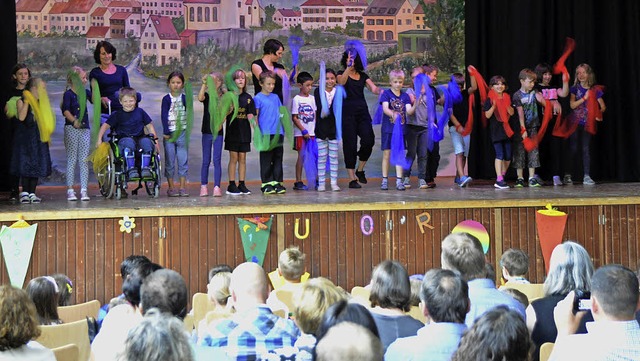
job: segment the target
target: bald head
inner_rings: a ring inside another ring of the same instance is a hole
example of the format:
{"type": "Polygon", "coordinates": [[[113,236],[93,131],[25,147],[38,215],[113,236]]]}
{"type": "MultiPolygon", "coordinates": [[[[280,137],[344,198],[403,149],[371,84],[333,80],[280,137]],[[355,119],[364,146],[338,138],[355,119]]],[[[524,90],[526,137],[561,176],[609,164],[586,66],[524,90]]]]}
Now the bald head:
{"type": "Polygon", "coordinates": [[[259,303],[264,303],[268,295],[268,287],[266,275],[262,267],[255,263],[251,262],[245,262],[236,267],[232,273],[229,287],[236,303],[242,303],[246,301],[252,300],[259,303]]]}

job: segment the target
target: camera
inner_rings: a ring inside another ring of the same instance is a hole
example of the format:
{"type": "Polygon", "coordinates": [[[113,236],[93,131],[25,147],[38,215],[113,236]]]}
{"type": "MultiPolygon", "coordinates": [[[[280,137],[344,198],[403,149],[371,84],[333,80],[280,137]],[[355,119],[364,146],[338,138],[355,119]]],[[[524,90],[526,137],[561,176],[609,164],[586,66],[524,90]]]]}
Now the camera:
{"type": "Polygon", "coordinates": [[[590,311],[592,303],[591,300],[591,293],[580,290],[576,290],[574,299],[573,308],[574,313],[581,311],[590,311]]]}

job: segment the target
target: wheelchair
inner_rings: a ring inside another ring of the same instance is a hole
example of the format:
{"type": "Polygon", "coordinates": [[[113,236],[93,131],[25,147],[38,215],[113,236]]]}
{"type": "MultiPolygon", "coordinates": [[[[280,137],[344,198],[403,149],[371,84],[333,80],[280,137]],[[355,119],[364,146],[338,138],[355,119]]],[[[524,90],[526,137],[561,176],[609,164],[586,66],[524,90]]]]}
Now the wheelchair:
{"type": "MultiPolygon", "coordinates": [[[[120,151],[118,144],[118,136],[112,132],[109,137],[108,145],[108,151],[105,156],[107,159],[102,161],[98,171],[96,171],[96,177],[98,181],[100,192],[105,198],[111,198],[120,199],[127,196],[126,191],[128,182],[138,182],[137,187],[130,192],[134,196],[138,195],[138,190],[144,187],[147,193],[150,197],[157,198],[160,192],[161,178],[162,171],[161,166],[160,155],[154,150],[151,156],[149,167],[151,172],[151,177],[142,177],[130,179],[126,167],[124,156],[120,151]]],[[[149,134],[148,136],[155,144],[158,140],[149,134]]]]}

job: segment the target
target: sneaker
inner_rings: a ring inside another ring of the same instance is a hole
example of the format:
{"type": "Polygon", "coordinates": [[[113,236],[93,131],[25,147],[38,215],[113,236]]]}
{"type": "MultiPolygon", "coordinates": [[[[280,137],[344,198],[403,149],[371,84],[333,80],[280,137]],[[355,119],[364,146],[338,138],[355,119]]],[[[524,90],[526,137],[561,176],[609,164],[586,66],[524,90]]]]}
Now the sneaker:
{"type": "Polygon", "coordinates": [[[138,168],[132,168],[128,170],[128,178],[131,180],[135,179],[139,179],[140,177],[140,175],[137,169],[138,168]]]}
{"type": "Polygon", "coordinates": [[[534,177],[530,178],[529,177],[528,184],[529,182],[529,187],[540,187],[542,186],[538,180],[534,177]]]}
{"type": "Polygon", "coordinates": [[[571,175],[567,175],[569,174],[565,175],[563,179],[563,183],[567,185],[572,185],[573,183],[571,175]]]}
{"type": "Polygon", "coordinates": [[[499,181],[496,181],[496,183],[494,185],[495,188],[500,189],[508,189],[509,187],[509,185],[503,180],[499,181]]]}
{"type": "Polygon", "coordinates": [[[359,189],[363,187],[358,183],[358,181],[356,180],[351,180],[348,187],[354,189],[359,189]]]}
{"type": "Polygon", "coordinates": [[[70,201],[77,201],[77,197],[75,191],[72,189],[68,189],[67,192],[67,200],[70,201]]]}
{"type": "Polygon", "coordinates": [[[331,183],[331,187],[332,191],[336,192],[341,190],[341,189],[338,185],[337,183],[331,183]]]}
{"type": "Polygon", "coordinates": [[[561,179],[560,180],[560,176],[553,176],[553,185],[556,186],[560,186],[564,185],[561,179]]]}
{"type": "Polygon", "coordinates": [[[238,186],[238,190],[244,195],[250,195],[251,193],[251,192],[246,186],[244,182],[240,182],[238,186]]]}
{"type": "Polygon", "coordinates": [[[208,195],[208,190],[206,185],[201,185],[199,196],[202,197],[207,197],[208,195]]]}
{"type": "Polygon", "coordinates": [[[273,185],[269,184],[266,185],[261,188],[263,194],[268,195],[277,193],[273,185]]]}
{"type": "Polygon", "coordinates": [[[30,203],[34,204],[41,203],[41,198],[37,197],[34,193],[30,193],[29,196],[30,203]]]}
{"type": "Polygon", "coordinates": [[[31,203],[29,196],[29,193],[25,192],[21,192],[19,195],[20,203],[24,204],[28,204],[31,203]]]}
{"type": "Polygon", "coordinates": [[[423,179],[419,179],[419,189],[427,189],[428,187],[427,182],[423,179]]]}
{"type": "Polygon", "coordinates": [[[172,188],[169,188],[167,191],[167,196],[170,197],[178,197],[180,195],[178,191],[172,188]]]}
{"type": "Polygon", "coordinates": [[[596,184],[594,180],[588,175],[585,175],[583,179],[583,185],[594,185],[596,184]]]}
{"type": "Polygon", "coordinates": [[[427,188],[434,188],[436,187],[436,183],[433,181],[429,181],[431,182],[427,182],[427,188]]]}
{"type": "Polygon", "coordinates": [[[222,195],[222,194],[221,190],[219,186],[214,186],[213,191],[213,197],[221,197],[222,195]]]}
{"type": "Polygon", "coordinates": [[[461,176],[459,183],[459,187],[463,188],[467,186],[472,180],[472,178],[468,176],[463,176],[462,178],[461,176]]]}
{"type": "Polygon", "coordinates": [[[383,178],[381,184],[381,190],[388,190],[388,180],[387,178],[383,178]]]}
{"type": "Polygon", "coordinates": [[[90,197],[86,189],[81,189],[81,201],[90,201],[91,198],[90,197]]]}
{"type": "Polygon", "coordinates": [[[188,197],[189,195],[186,189],[185,188],[181,188],[178,193],[180,197],[188,197]]]}
{"type": "Polygon", "coordinates": [[[523,188],[524,186],[524,179],[522,178],[518,178],[515,185],[516,188],[523,188]]]}
{"type": "Polygon", "coordinates": [[[286,189],[283,185],[279,184],[278,183],[275,187],[275,190],[276,194],[282,194],[286,193],[286,189]]]}
{"type": "Polygon", "coordinates": [[[455,184],[459,186],[460,184],[460,180],[461,178],[456,176],[454,179],[454,184],[455,184]]]}
{"type": "Polygon", "coordinates": [[[403,184],[406,189],[407,189],[411,188],[410,179],[410,177],[404,177],[403,180],[403,184]]]}
{"type": "Polygon", "coordinates": [[[535,178],[538,182],[539,184],[544,185],[544,181],[543,180],[538,174],[534,174],[533,178],[535,178]]]}
{"type": "Polygon", "coordinates": [[[366,184],[367,184],[367,180],[365,176],[365,172],[364,170],[362,171],[356,171],[355,174],[358,179],[359,183],[366,184]]]}
{"type": "Polygon", "coordinates": [[[326,189],[326,187],[324,183],[320,183],[320,185],[319,183],[316,189],[319,192],[324,192],[326,189]]]}
{"type": "Polygon", "coordinates": [[[146,167],[141,169],[141,177],[144,178],[153,178],[153,174],[150,168],[146,167]]]}
{"type": "Polygon", "coordinates": [[[401,179],[397,179],[396,184],[396,190],[400,191],[404,191],[406,188],[403,181],[401,179]]]}
{"type": "Polygon", "coordinates": [[[226,193],[228,195],[241,195],[242,193],[236,185],[235,182],[234,183],[230,183],[227,188],[226,193]]]}
{"type": "Polygon", "coordinates": [[[293,189],[296,190],[308,190],[308,188],[302,181],[298,181],[294,183],[293,189]]]}

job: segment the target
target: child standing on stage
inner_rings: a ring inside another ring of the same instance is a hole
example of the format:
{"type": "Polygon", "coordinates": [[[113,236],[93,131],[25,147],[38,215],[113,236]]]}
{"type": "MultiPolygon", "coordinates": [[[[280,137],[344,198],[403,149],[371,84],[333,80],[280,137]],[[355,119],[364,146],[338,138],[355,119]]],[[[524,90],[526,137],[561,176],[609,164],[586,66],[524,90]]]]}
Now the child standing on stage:
{"type": "Polygon", "coordinates": [[[81,197],[82,202],[91,200],[87,192],[89,172],[89,167],[86,160],[89,154],[91,139],[88,116],[88,110],[86,107],[86,100],[91,98],[91,94],[89,90],[85,89],[75,89],[73,86],[73,74],[77,74],[85,86],[87,82],[87,74],[82,68],[75,66],[67,77],[67,90],[65,91],[61,105],[61,110],[65,119],[64,134],[64,142],[67,155],[66,186],[67,184],[67,200],[72,201],[76,201],[77,197],[73,187],[75,179],[75,169],[77,164],[80,171],[81,197]],[[79,96],[76,91],[83,91],[86,97],[84,106],[85,112],[80,120],[80,109],[79,96]]]}
{"type": "Polygon", "coordinates": [[[238,107],[236,119],[231,119],[232,114],[228,115],[226,121],[226,127],[225,150],[229,150],[229,162],[228,166],[229,184],[226,194],[230,195],[251,194],[245,184],[246,172],[246,155],[251,149],[251,126],[250,122],[256,114],[255,105],[252,97],[246,91],[246,73],[242,70],[238,70],[233,73],[232,77],[238,89],[238,107]],[[236,167],[237,168],[239,184],[235,184],[236,167]]]}
{"type": "MultiPolygon", "coordinates": [[[[436,186],[435,179],[437,175],[437,170],[439,166],[440,158],[440,153],[439,142],[434,141],[432,149],[428,151],[427,158],[427,188],[435,188],[436,186]]],[[[444,105],[444,98],[440,96],[434,85],[437,81],[438,69],[435,65],[423,65],[424,73],[429,77],[431,82],[430,85],[432,91],[435,98],[435,104],[444,105]]],[[[433,120],[437,123],[437,119],[433,120]]]]}
{"type": "Polygon", "coordinates": [[[184,76],[181,72],[175,71],[168,76],[167,83],[170,93],[163,97],[161,105],[161,117],[163,128],[165,167],[165,174],[168,184],[167,194],[169,197],[188,196],[186,188],[186,182],[188,171],[188,149],[187,128],[186,105],[186,97],[183,93],[184,83],[184,76]],[[175,190],[174,179],[175,170],[176,166],[179,178],[179,190],[175,190]]]}
{"type": "Polygon", "coordinates": [[[505,93],[506,87],[506,81],[501,75],[495,75],[490,80],[490,85],[491,89],[490,94],[485,102],[484,107],[485,117],[489,120],[490,136],[495,152],[495,160],[496,182],[493,187],[500,189],[508,189],[509,187],[504,179],[504,177],[509,167],[512,156],[510,137],[508,134],[513,134],[509,125],[509,118],[514,112],[509,95],[505,93]]]}
{"type": "Polygon", "coordinates": [[[471,77],[471,87],[465,90],[465,79],[463,74],[454,72],[453,76],[456,83],[459,87],[462,95],[462,102],[453,105],[453,110],[449,120],[449,129],[456,159],[456,182],[460,187],[464,187],[473,179],[465,175],[464,171],[470,148],[470,134],[463,136],[464,129],[467,121],[468,113],[468,103],[469,95],[473,93],[477,89],[477,85],[475,77],[471,77]]]}
{"type": "Polygon", "coordinates": [[[283,169],[282,165],[283,155],[283,132],[280,120],[280,115],[279,108],[283,105],[277,95],[273,93],[277,75],[271,71],[265,71],[260,74],[259,79],[261,90],[254,98],[258,126],[263,135],[270,135],[271,139],[278,137],[276,146],[269,150],[260,151],[260,168],[262,185],[261,189],[264,194],[282,194],[286,193],[286,189],[283,185],[283,169]]]}
{"type": "MultiPolygon", "coordinates": [[[[8,94],[10,99],[15,98],[21,98],[27,83],[31,77],[31,73],[26,64],[18,63],[12,69],[12,75],[11,79],[12,83],[12,87],[8,94]]],[[[11,139],[12,145],[14,141],[15,129],[20,124],[15,115],[9,117],[9,108],[16,108],[8,103],[16,104],[14,102],[10,101],[5,104],[4,109],[7,119],[10,123],[8,128],[10,133],[8,139],[11,139]]],[[[19,200],[20,177],[9,173],[8,179],[10,190],[10,201],[15,202],[19,200]]],[[[11,150],[2,155],[8,164],[10,164],[12,157],[11,150]]]]}
{"type": "Polygon", "coordinates": [[[313,83],[313,77],[307,72],[300,72],[296,79],[300,87],[300,93],[293,98],[291,112],[294,125],[294,148],[298,153],[295,172],[296,178],[293,189],[296,190],[307,190],[308,188],[302,181],[303,159],[303,151],[304,143],[315,137],[316,112],[317,108],[315,99],[310,93],[313,83]]]}
{"type": "MultiPolygon", "coordinates": [[[[402,70],[392,70],[389,75],[391,89],[385,90],[381,96],[382,109],[384,114],[381,127],[381,140],[383,153],[382,166],[382,177],[381,190],[388,190],[388,174],[390,159],[392,136],[395,122],[400,121],[404,128],[405,121],[408,114],[414,114],[415,108],[411,103],[409,95],[402,91],[405,74],[402,70]]],[[[405,191],[405,186],[403,183],[403,165],[396,165],[396,189],[400,191],[405,191]]]]}
{"type": "Polygon", "coordinates": [[[209,101],[216,101],[216,99],[211,99],[212,95],[219,99],[223,92],[223,77],[221,73],[215,72],[207,75],[202,78],[202,85],[198,95],[198,100],[203,103],[204,108],[202,126],[202,157],[200,197],[204,197],[208,196],[208,171],[213,157],[213,164],[214,168],[213,172],[214,180],[213,197],[222,197],[221,184],[221,172],[222,174],[221,160],[223,141],[223,130],[221,125],[217,132],[217,136],[214,140],[210,122],[209,101]],[[207,89],[207,77],[212,76],[215,89],[207,89]]]}
{"type": "MultiPolygon", "coordinates": [[[[316,112],[316,127],[315,131],[318,147],[318,191],[321,192],[325,191],[327,155],[329,157],[330,173],[330,181],[332,191],[340,191],[338,184],[338,155],[339,143],[336,137],[336,122],[333,105],[336,93],[336,72],[330,68],[326,70],[326,78],[325,89],[316,88],[314,92],[315,104],[321,104],[320,92],[324,90],[329,109],[329,114],[323,118],[320,112],[316,112]]],[[[342,112],[342,109],[337,110],[342,112]]]]}
{"type": "MultiPolygon", "coordinates": [[[[409,88],[406,93],[414,99],[414,104],[415,112],[407,117],[407,122],[405,125],[405,141],[407,148],[407,152],[406,156],[410,164],[403,172],[404,181],[403,182],[405,188],[410,188],[410,181],[411,167],[417,154],[418,161],[417,166],[418,180],[420,189],[427,189],[427,166],[428,144],[428,120],[426,96],[424,87],[420,94],[415,94],[414,88],[409,88]]],[[[411,77],[414,82],[418,75],[423,73],[422,67],[417,67],[412,70],[411,77]]]]}
{"type": "MultiPolygon", "coordinates": [[[[602,121],[602,118],[594,114],[590,114],[587,105],[591,97],[595,97],[601,114],[607,109],[602,98],[603,92],[599,89],[591,89],[595,84],[595,75],[591,67],[584,63],[577,66],[575,74],[575,82],[570,91],[570,106],[573,110],[572,119],[578,122],[577,128],[569,138],[569,145],[573,159],[575,159],[579,142],[581,144],[584,174],[583,185],[595,185],[595,181],[590,177],[590,145],[592,138],[592,134],[587,130],[589,117],[595,117],[594,121],[602,121]]],[[[568,172],[565,176],[565,183],[572,184],[571,176],[568,172]]],[[[595,128],[595,124],[591,125],[595,128]]]]}
{"type": "Polygon", "coordinates": [[[513,166],[516,169],[517,175],[516,187],[524,187],[524,174],[525,162],[529,169],[529,178],[528,183],[530,187],[540,187],[542,184],[535,172],[535,168],[540,167],[539,151],[537,147],[529,152],[525,152],[524,145],[522,141],[528,137],[535,138],[541,125],[537,103],[544,105],[545,101],[541,94],[533,91],[536,79],[536,74],[531,70],[526,68],[520,71],[519,77],[521,88],[513,94],[513,103],[517,110],[520,126],[521,140],[518,136],[515,144],[513,166]]]}

